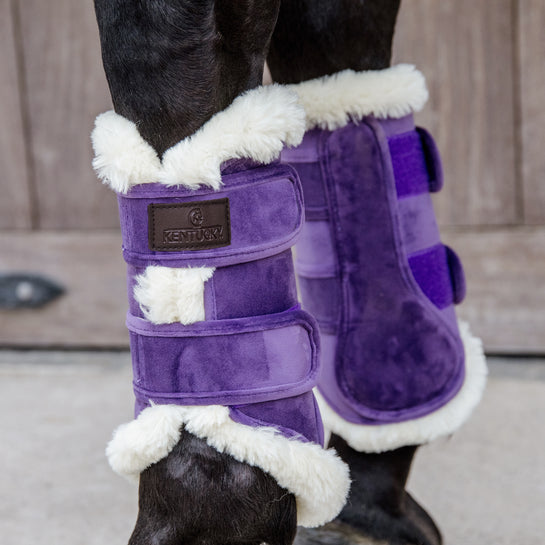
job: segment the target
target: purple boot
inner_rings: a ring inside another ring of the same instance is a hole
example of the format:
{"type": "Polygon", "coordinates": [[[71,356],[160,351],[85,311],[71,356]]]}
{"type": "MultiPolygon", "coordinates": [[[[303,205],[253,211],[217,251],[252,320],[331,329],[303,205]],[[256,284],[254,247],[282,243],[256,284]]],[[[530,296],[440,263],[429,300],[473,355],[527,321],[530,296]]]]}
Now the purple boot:
{"type": "Polygon", "coordinates": [[[463,300],[465,289],[463,270],[455,253],[441,243],[429,193],[441,189],[442,175],[439,156],[430,134],[414,126],[412,114],[423,106],[428,96],[423,76],[411,66],[403,65],[380,71],[356,73],[350,70],[293,86],[307,113],[307,132],[300,147],[283,151],[282,160],[296,167],[304,187],[306,222],[296,249],[296,269],[304,308],[316,318],[320,326],[322,370],[316,392],[326,431],[332,434],[330,442],[349,465],[353,482],[348,502],[336,521],[317,531],[300,531],[297,545],[313,545],[324,542],[350,545],[369,538],[390,544],[438,545],[443,541],[435,522],[404,489],[416,446],[453,432],[466,420],[482,396],[486,378],[486,366],[479,339],[472,338],[466,324],[458,324],[453,305],[463,300]]]}
{"type": "Polygon", "coordinates": [[[117,429],[107,451],[111,467],[120,474],[137,477],[146,468],[168,455],[179,439],[182,427],[219,451],[228,453],[239,461],[260,467],[296,496],[299,525],[316,526],[335,518],[345,502],[349,481],[346,467],[332,451],[324,451],[322,425],[312,390],[318,379],[319,341],[315,321],[298,305],[291,249],[303,226],[302,188],[295,170],[276,161],[283,144],[298,145],[304,130],[304,114],[293,93],[279,86],[252,90],[236,99],[232,105],[209,120],[198,132],[169,149],[160,160],[131,122],[111,111],[98,117],[93,135],[96,173],[118,194],[124,257],[128,265],[129,327],[133,365],[136,420],[117,429]]]}
{"type": "Polygon", "coordinates": [[[344,439],[355,451],[380,452],[410,445],[417,445],[454,432],[468,417],[481,398],[485,383],[486,367],[479,340],[470,335],[467,325],[457,323],[453,305],[462,301],[466,289],[462,267],[454,251],[441,243],[430,196],[442,187],[442,171],[438,153],[430,134],[414,125],[412,114],[423,107],[428,95],[422,74],[406,64],[384,70],[358,73],[348,71],[293,86],[307,114],[307,130],[301,146],[283,151],[282,160],[296,167],[304,187],[306,222],[296,249],[296,268],[304,308],[316,318],[320,326],[322,371],[318,385],[318,398],[325,428],[344,439]]]}

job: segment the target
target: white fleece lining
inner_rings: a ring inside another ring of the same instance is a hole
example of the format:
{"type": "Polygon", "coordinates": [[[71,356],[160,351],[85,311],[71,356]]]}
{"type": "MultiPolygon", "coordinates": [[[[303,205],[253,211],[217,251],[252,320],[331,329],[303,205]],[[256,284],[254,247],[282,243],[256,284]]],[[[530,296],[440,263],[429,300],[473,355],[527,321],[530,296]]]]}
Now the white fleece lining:
{"type": "Polygon", "coordinates": [[[382,70],[356,72],[352,70],[345,70],[332,75],[288,86],[297,93],[306,113],[306,129],[319,128],[333,130],[343,127],[351,120],[360,121],[363,117],[372,115],[378,118],[400,118],[422,109],[429,97],[424,77],[413,65],[401,64],[382,70]]]}
{"type": "Polygon", "coordinates": [[[441,408],[426,416],[404,422],[372,426],[359,425],[346,421],[334,411],[319,393],[315,391],[323,422],[328,434],[334,433],[342,438],[357,451],[378,453],[404,446],[423,444],[455,432],[469,417],[481,399],[486,384],[487,368],[481,340],[471,335],[467,322],[459,322],[460,331],[465,350],[466,376],[461,389],[455,397],[441,408]]]}
{"type": "Polygon", "coordinates": [[[319,526],[334,518],[344,506],[347,496],[350,482],[347,465],[331,450],[325,450],[318,445],[284,437],[273,428],[265,427],[255,428],[235,422],[229,417],[229,408],[221,406],[202,406],[154,405],[141,412],[137,419],[118,428],[106,450],[109,462],[114,471],[129,478],[137,478],[142,471],[168,454],[179,440],[181,427],[200,438],[206,439],[207,443],[220,452],[225,452],[240,461],[259,467],[275,478],[278,484],[296,495],[298,524],[307,527],[319,526]]]}
{"type": "Polygon", "coordinates": [[[221,185],[220,167],[227,159],[248,158],[267,165],[278,156],[285,145],[296,146],[301,142],[305,128],[305,114],[294,92],[280,85],[271,85],[251,90],[236,98],[230,106],[215,115],[196,132],[166,151],[161,161],[151,146],[141,137],[135,124],[112,111],[97,116],[91,137],[95,155],[93,166],[99,178],[118,193],[125,194],[133,185],[157,182],[170,186],[181,185],[193,189],[205,185],[217,190],[221,185]]]}
{"type": "Polygon", "coordinates": [[[211,278],[215,269],[208,267],[184,268],[174,268],[159,266],[148,266],[143,274],[136,277],[136,283],[134,287],[134,296],[147,320],[154,324],[166,324],[178,322],[185,325],[205,320],[204,293],[204,283],[211,278]]]}

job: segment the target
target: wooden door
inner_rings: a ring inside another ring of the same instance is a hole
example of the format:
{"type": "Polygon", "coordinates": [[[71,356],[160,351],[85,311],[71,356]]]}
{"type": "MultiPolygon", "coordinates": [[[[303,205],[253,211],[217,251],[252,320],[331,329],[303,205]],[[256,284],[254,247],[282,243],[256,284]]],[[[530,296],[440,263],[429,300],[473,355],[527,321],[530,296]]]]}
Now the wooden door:
{"type": "Polygon", "coordinates": [[[487,351],[499,353],[543,353],[545,348],[545,155],[542,150],[545,133],[545,62],[545,3],[540,0],[405,0],[398,18],[394,62],[414,62],[424,71],[430,87],[430,103],[416,119],[435,135],[444,160],[446,178],[444,190],[437,196],[435,203],[445,241],[461,254],[468,281],[468,297],[458,312],[484,340],[487,351]]]}
{"type": "MultiPolygon", "coordinates": [[[[468,300],[459,308],[461,317],[470,321],[474,332],[483,337],[488,352],[530,354],[545,352],[545,215],[545,153],[541,152],[545,135],[545,62],[545,3],[540,0],[404,0],[398,21],[393,62],[415,63],[427,76],[431,101],[416,120],[433,132],[444,158],[446,185],[435,201],[444,240],[456,249],[464,262],[469,285],[468,300]]],[[[0,0],[1,59],[0,112],[4,121],[0,141],[0,160],[3,166],[0,206],[0,273],[26,270],[48,275],[66,286],[66,294],[42,310],[0,311],[0,344],[7,346],[125,347],[129,340],[123,324],[126,298],[115,197],[97,182],[90,166],[92,152],[89,137],[95,115],[111,107],[102,67],[92,3],[67,0],[0,0]]]]}

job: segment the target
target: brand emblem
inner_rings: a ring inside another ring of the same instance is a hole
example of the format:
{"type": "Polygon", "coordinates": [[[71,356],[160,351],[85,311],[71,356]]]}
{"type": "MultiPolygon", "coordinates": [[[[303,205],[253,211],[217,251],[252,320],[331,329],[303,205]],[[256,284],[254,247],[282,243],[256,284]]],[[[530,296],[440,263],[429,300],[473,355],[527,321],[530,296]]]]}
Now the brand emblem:
{"type": "Polygon", "coordinates": [[[148,205],[148,213],[149,231],[148,236],[150,249],[161,251],[192,250],[199,250],[216,248],[229,245],[231,236],[230,231],[229,200],[225,198],[216,200],[171,204],[153,203],[148,205]]]}
{"type": "Polygon", "coordinates": [[[197,227],[201,227],[202,224],[204,220],[201,208],[193,208],[189,213],[189,219],[192,224],[197,227]]]}

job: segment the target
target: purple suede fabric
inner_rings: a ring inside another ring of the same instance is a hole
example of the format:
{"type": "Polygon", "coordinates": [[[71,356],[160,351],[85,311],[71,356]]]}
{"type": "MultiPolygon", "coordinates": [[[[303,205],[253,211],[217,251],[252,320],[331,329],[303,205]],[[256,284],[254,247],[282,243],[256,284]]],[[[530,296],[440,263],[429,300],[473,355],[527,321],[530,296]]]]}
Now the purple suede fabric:
{"type": "Polygon", "coordinates": [[[274,427],[286,437],[323,444],[323,432],[312,389],[317,384],[319,355],[318,327],[314,319],[299,307],[291,249],[304,224],[302,189],[296,171],[278,162],[265,166],[246,160],[231,160],[222,165],[222,188],[218,191],[203,188],[193,191],[182,188],[151,184],[136,186],[119,199],[124,255],[127,262],[129,303],[128,324],[133,365],[136,416],[150,404],[211,405],[229,406],[232,420],[245,425],[274,427]],[[152,203],[181,203],[226,198],[230,200],[231,244],[221,248],[184,251],[151,251],[148,245],[148,205],[152,203]],[[205,283],[204,296],[205,320],[186,326],[178,323],[155,325],[146,320],[133,294],[136,278],[149,265],[177,267],[215,266],[213,277],[205,283]]]}
{"type": "Polygon", "coordinates": [[[273,314],[298,305],[294,268],[291,250],[287,250],[279,254],[258,261],[218,268],[210,281],[205,284],[205,307],[207,319],[221,319],[240,318],[246,316],[273,314]]]}
{"type": "Polygon", "coordinates": [[[440,157],[439,151],[432,136],[426,129],[417,126],[416,131],[420,137],[429,176],[429,190],[432,192],[438,192],[442,189],[444,181],[443,174],[442,163],[440,157]]]}
{"type": "Polygon", "coordinates": [[[419,252],[411,254],[408,259],[410,269],[416,281],[426,296],[437,308],[442,309],[451,305],[454,301],[454,294],[447,260],[446,249],[444,245],[440,244],[419,252]]]}
{"type": "Polygon", "coordinates": [[[189,326],[178,324],[156,325],[128,314],[127,325],[131,334],[131,350],[135,356],[133,363],[134,389],[137,397],[159,404],[172,402],[187,405],[237,405],[282,399],[310,391],[316,385],[318,340],[313,321],[303,310],[292,310],[278,314],[199,322],[189,326]]]}
{"type": "Polygon", "coordinates": [[[465,299],[466,293],[466,284],[465,275],[461,261],[457,254],[449,246],[444,245],[446,255],[453,293],[453,300],[454,304],[460,304],[465,299]]]}
{"type": "Polygon", "coordinates": [[[430,194],[426,193],[400,198],[397,202],[399,223],[405,251],[409,255],[426,249],[441,243],[430,194]]]}
{"type": "Polygon", "coordinates": [[[389,147],[392,161],[392,167],[396,182],[396,190],[398,197],[406,197],[406,196],[428,192],[429,176],[424,154],[419,136],[417,132],[413,131],[392,135],[388,140],[389,147]]]}
{"type": "Polygon", "coordinates": [[[438,150],[432,137],[425,129],[419,128],[400,133],[393,132],[391,126],[389,126],[388,142],[396,186],[397,194],[400,198],[415,194],[420,194],[428,191],[437,192],[443,187],[443,175],[441,162],[438,150]]]}
{"type": "Polygon", "coordinates": [[[322,445],[324,441],[323,432],[323,427],[318,407],[312,391],[301,395],[265,403],[255,403],[242,406],[232,406],[230,410],[231,418],[240,423],[255,426],[268,426],[272,424],[286,436],[292,438],[297,438],[305,442],[311,441],[322,445]]]}
{"type": "Polygon", "coordinates": [[[299,286],[302,299],[307,310],[315,317],[319,324],[321,333],[337,333],[339,330],[339,317],[343,307],[343,286],[339,283],[338,278],[308,278],[301,275],[299,278],[299,286]]]}
{"type": "Polygon", "coordinates": [[[222,180],[222,188],[217,191],[206,189],[191,190],[178,187],[170,187],[160,184],[144,184],[135,186],[125,195],[118,195],[120,219],[123,242],[123,254],[127,263],[137,266],[159,265],[175,267],[202,266],[217,267],[248,262],[274,255],[291,247],[302,227],[302,212],[303,204],[301,188],[294,171],[286,165],[274,164],[267,166],[255,167],[241,171],[233,171],[233,164],[222,180]],[[166,251],[150,250],[148,240],[148,204],[164,204],[185,203],[196,201],[215,200],[228,197],[230,207],[231,243],[227,246],[213,249],[166,251]]]}
{"type": "Polygon", "coordinates": [[[304,190],[307,222],[296,250],[296,267],[303,304],[317,319],[322,333],[322,370],[318,388],[333,409],[350,422],[371,425],[404,421],[431,413],[449,401],[459,390],[464,378],[464,351],[451,305],[462,298],[465,286],[460,262],[441,243],[428,191],[437,191],[442,185],[441,163],[434,142],[426,131],[415,129],[411,116],[402,119],[379,121],[370,117],[335,131],[310,130],[297,150],[283,152],[282,160],[292,164],[299,172],[304,190]]]}

